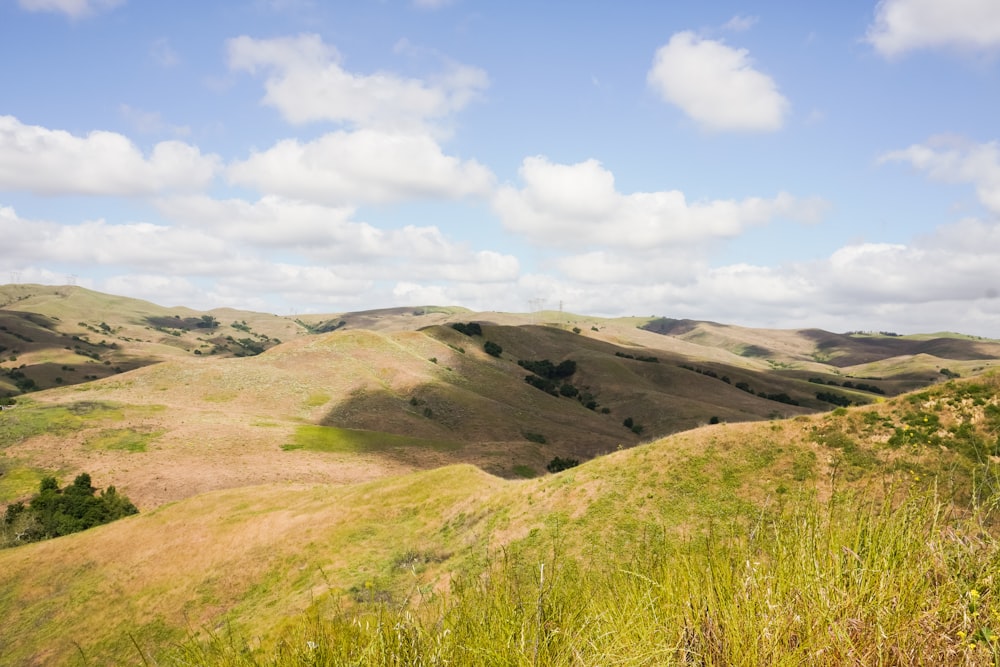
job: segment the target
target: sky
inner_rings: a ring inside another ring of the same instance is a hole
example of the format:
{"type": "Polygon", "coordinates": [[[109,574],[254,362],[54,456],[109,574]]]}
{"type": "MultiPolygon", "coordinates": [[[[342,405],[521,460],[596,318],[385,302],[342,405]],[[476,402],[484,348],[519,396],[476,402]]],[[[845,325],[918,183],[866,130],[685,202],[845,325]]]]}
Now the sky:
{"type": "Polygon", "coordinates": [[[552,308],[592,316],[665,316],[771,328],[819,327],[835,331],[958,332],[1000,339],[1000,1],[978,0],[664,2],[421,0],[0,0],[0,283],[74,284],[100,291],[203,310],[225,306],[286,315],[339,312],[396,306],[457,305],[480,311],[526,312],[552,308]]]}

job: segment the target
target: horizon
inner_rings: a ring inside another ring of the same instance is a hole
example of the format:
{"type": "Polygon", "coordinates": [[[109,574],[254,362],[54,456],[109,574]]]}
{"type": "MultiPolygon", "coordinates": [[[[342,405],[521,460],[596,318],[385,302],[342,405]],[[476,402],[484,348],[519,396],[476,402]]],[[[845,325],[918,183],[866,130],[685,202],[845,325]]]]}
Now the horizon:
{"type": "MultiPolygon", "coordinates": [[[[134,297],[91,290],[104,296],[134,298],[164,309],[185,309],[200,313],[208,313],[214,310],[235,310],[283,318],[342,316],[346,315],[371,313],[379,311],[437,309],[446,310],[463,307],[470,315],[486,315],[491,314],[524,316],[528,317],[543,314],[556,314],[573,317],[612,321],[622,319],[656,320],[661,319],[692,322],[747,329],[769,329],[739,322],[688,318],[676,318],[661,314],[640,315],[630,314],[607,316],[590,313],[569,311],[557,308],[544,308],[534,311],[475,310],[454,304],[430,303],[320,312],[301,312],[295,311],[284,314],[265,310],[244,309],[224,304],[205,309],[194,308],[182,303],[163,303],[150,298],[134,297]]],[[[1000,338],[994,338],[952,329],[945,329],[934,331],[897,331],[885,329],[864,329],[855,328],[840,330],[825,330],[836,335],[889,336],[957,336],[999,342],[1000,338]]],[[[53,289],[72,288],[91,289],[77,284],[49,285],[33,283],[0,284],[0,290],[9,287],[48,287],[53,289]]],[[[789,331],[824,330],[814,326],[784,328],[789,331]]]]}
{"type": "Polygon", "coordinates": [[[0,72],[6,93],[0,109],[0,277],[14,284],[75,285],[106,293],[205,310],[227,307],[281,315],[322,314],[446,304],[481,312],[529,313],[556,309],[593,317],[661,316],[778,329],[821,328],[829,331],[958,332],[997,340],[1000,334],[1000,155],[995,119],[1000,102],[1000,6],[990,0],[961,0],[942,15],[926,0],[894,0],[805,9],[764,1],[695,7],[579,5],[570,10],[517,2],[494,7],[469,0],[412,0],[328,4],[305,0],[231,0],[209,6],[184,0],[164,5],[116,0],[19,0],[0,5],[0,72]]]}

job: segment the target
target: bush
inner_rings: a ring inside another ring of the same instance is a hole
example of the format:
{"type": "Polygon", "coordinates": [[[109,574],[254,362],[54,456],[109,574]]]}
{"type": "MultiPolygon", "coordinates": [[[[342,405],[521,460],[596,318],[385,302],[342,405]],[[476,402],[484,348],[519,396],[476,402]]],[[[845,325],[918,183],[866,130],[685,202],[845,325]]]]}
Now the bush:
{"type": "Polygon", "coordinates": [[[550,380],[536,375],[527,375],[524,379],[527,383],[554,396],[558,396],[558,392],[557,385],[550,380]]]}
{"type": "Polygon", "coordinates": [[[498,344],[492,341],[486,341],[484,344],[484,351],[491,356],[496,357],[500,357],[503,351],[502,347],[498,344]]]}
{"type": "Polygon", "coordinates": [[[560,395],[567,397],[574,397],[578,395],[579,391],[576,387],[569,383],[565,383],[560,387],[559,391],[560,395]]]}
{"type": "Polygon", "coordinates": [[[547,444],[547,439],[543,434],[531,432],[525,432],[521,434],[526,440],[540,444],[547,444]]]}
{"type": "Polygon", "coordinates": [[[579,465],[579,460],[568,458],[557,457],[555,457],[547,464],[546,469],[551,473],[556,473],[579,465]]]}
{"type": "Polygon", "coordinates": [[[847,397],[839,393],[825,391],[825,392],[816,392],[816,398],[821,401],[844,407],[850,406],[853,402],[847,397]]]}
{"type": "Polygon", "coordinates": [[[452,323],[452,328],[469,337],[482,335],[482,329],[480,324],[475,322],[471,322],[467,323],[452,323]]]}
{"type": "Polygon", "coordinates": [[[553,364],[548,358],[541,360],[519,360],[517,364],[537,375],[551,380],[564,379],[571,376],[576,372],[577,368],[576,362],[572,360],[565,360],[557,365],[553,364]]]}

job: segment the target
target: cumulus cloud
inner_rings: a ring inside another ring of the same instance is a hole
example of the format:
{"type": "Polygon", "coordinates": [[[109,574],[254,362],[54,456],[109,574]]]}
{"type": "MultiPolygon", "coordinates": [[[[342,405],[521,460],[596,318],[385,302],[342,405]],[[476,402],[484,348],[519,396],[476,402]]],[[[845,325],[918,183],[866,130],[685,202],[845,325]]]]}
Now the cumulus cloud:
{"type": "Polygon", "coordinates": [[[981,221],[966,220],[939,228],[933,233],[902,244],[861,243],[846,245],[821,259],[770,266],[744,262],[713,266],[691,260],[673,270],[657,270],[653,257],[607,252],[580,255],[580,274],[561,261],[562,276],[554,272],[523,275],[511,293],[544,297],[547,309],[562,301],[570,312],[610,315],[661,315],[721,321],[725,323],[778,328],[822,327],[837,331],[863,329],[926,332],[947,328],[994,337],[1000,328],[1000,281],[994,268],[1000,264],[1000,226],[981,221]],[[589,268],[597,276],[589,278],[582,273],[589,268]],[[628,267],[630,256],[636,270],[628,267]]]}
{"type": "Polygon", "coordinates": [[[244,258],[221,239],[196,229],[144,223],[111,224],[103,220],[92,220],[70,225],[21,218],[11,207],[0,209],[0,235],[4,240],[0,255],[0,260],[11,265],[33,262],[52,262],[69,265],[110,266],[128,267],[142,271],[157,269],[182,275],[198,274],[213,275],[246,270],[250,267],[244,258]]]}
{"type": "Polygon", "coordinates": [[[168,190],[189,190],[202,188],[211,181],[219,167],[219,157],[214,155],[202,155],[197,147],[177,141],[159,142],[147,156],[125,136],[112,132],[94,131],[81,138],[68,132],[23,124],[13,116],[0,116],[0,190],[24,190],[39,194],[143,195],[168,190]]]}
{"type": "Polygon", "coordinates": [[[111,9],[125,3],[126,0],[18,0],[19,7],[28,11],[62,13],[72,18],[78,18],[102,11],[111,9]]]}
{"type": "Polygon", "coordinates": [[[395,229],[380,229],[368,223],[352,220],[354,210],[348,207],[335,208],[272,196],[251,203],[239,199],[219,200],[199,195],[158,200],[157,204],[161,212],[179,225],[208,232],[229,242],[250,245],[263,252],[278,249],[294,251],[308,262],[338,265],[357,278],[394,280],[400,277],[459,280],[475,283],[515,279],[521,268],[516,257],[487,250],[475,251],[451,240],[435,226],[406,225],[395,229]]]}
{"type": "Polygon", "coordinates": [[[228,41],[229,66],[233,69],[254,73],[267,72],[263,102],[276,108],[287,121],[297,124],[318,121],[330,121],[360,127],[372,127],[410,130],[444,118],[461,109],[483,92],[489,83],[486,73],[478,68],[454,64],[428,81],[403,77],[387,72],[357,74],[344,69],[340,54],[317,35],[301,35],[297,37],[256,40],[245,35],[228,41]]]}
{"type": "Polygon", "coordinates": [[[926,173],[934,180],[952,183],[967,183],[974,186],[980,202],[993,213],[1000,215],[1000,145],[996,142],[974,144],[950,136],[933,139],[926,144],[915,144],[905,149],[888,152],[880,157],[879,162],[905,162],[926,173]]]}
{"type": "Polygon", "coordinates": [[[346,212],[275,199],[254,203],[233,200],[214,202],[201,196],[159,202],[164,214],[178,216],[171,226],[147,223],[110,224],[102,220],[63,224],[20,218],[12,207],[0,207],[0,269],[36,276],[44,282],[60,282],[77,267],[99,268],[118,276],[89,286],[120,294],[199,307],[232,306],[265,308],[269,298],[278,295],[289,304],[345,303],[353,301],[362,307],[391,303],[390,283],[407,282],[429,284],[444,281],[460,286],[466,297],[478,288],[481,294],[497,292],[519,278],[520,266],[516,257],[489,250],[476,250],[448,238],[437,227],[408,225],[399,229],[381,230],[365,223],[345,220],[346,212]],[[287,221],[299,228],[300,245],[292,247],[282,235],[287,221]],[[61,266],[62,273],[48,271],[44,266],[61,266]],[[268,243],[279,238],[284,244],[268,243]],[[136,283],[127,281],[134,274],[136,283]]]}
{"type": "Polygon", "coordinates": [[[251,245],[263,251],[278,248],[294,250],[308,261],[350,266],[352,275],[368,278],[396,279],[403,275],[413,278],[440,279],[457,279],[470,282],[490,282],[515,279],[521,267],[515,257],[486,250],[476,251],[449,239],[435,226],[408,225],[394,229],[380,229],[368,223],[352,220],[353,209],[329,207],[271,196],[252,203],[241,200],[215,200],[202,195],[159,200],[158,207],[167,217],[184,226],[208,231],[229,241],[251,245]]]}
{"type": "Polygon", "coordinates": [[[689,283],[697,273],[708,268],[703,260],[679,248],[673,251],[658,248],[648,252],[630,252],[599,250],[560,257],[553,263],[561,274],[576,282],[586,284],[645,284],[666,281],[676,284],[689,283]]]}
{"type": "Polygon", "coordinates": [[[444,154],[438,144],[427,134],[387,133],[379,130],[363,129],[330,133],[310,142],[302,143],[294,139],[281,141],[271,148],[229,165],[228,176],[231,182],[255,188],[260,191],[327,204],[386,202],[425,197],[455,198],[487,194],[493,186],[493,174],[475,160],[464,161],[444,154]]]}
{"type": "Polygon", "coordinates": [[[980,50],[996,50],[1000,45],[1000,4],[993,0],[951,0],[944,2],[937,0],[882,0],[876,7],[874,21],[867,31],[867,39],[879,53],[886,57],[895,57],[910,51],[921,49],[950,48],[967,51],[980,50]]]}
{"type": "Polygon", "coordinates": [[[507,228],[539,243],[572,247],[599,245],[607,247],[640,249],[670,245],[691,245],[715,239],[736,236],[752,225],[764,224],[778,216],[806,222],[816,222],[822,215],[826,203],[815,199],[802,200],[783,192],[773,198],[749,198],[741,200],[717,200],[689,203],[683,193],[677,190],[623,194],[616,190],[613,174],[594,159],[572,165],[554,164],[542,156],[525,158],[519,173],[525,187],[518,189],[508,185],[500,188],[494,198],[494,208],[507,228]]]}
{"type": "Polygon", "coordinates": [[[789,108],[788,100],[780,93],[774,80],[754,68],[747,50],[733,48],[720,41],[700,38],[690,31],[674,34],[668,43],[657,50],[652,66],[647,75],[648,84],[667,102],[676,106],[707,131],[774,131],[781,128],[789,108]]]}

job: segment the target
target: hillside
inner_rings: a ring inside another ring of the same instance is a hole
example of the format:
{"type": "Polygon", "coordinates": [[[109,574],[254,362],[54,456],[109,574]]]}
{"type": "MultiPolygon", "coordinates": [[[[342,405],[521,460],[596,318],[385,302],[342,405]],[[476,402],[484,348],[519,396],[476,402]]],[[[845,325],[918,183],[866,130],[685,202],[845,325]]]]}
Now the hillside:
{"type": "MultiPolygon", "coordinates": [[[[996,433],[1000,425],[1000,376],[992,373],[975,381],[962,380],[868,406],[778,421],[708,426],[605,456],[565,472],[527,481],[505,481],[466,464],[354,484],[272,484],[212,491],[80,534],[0,552],[0,614],[6,619],[0,649],[3,664],[175,664],[179,645],[193,646],[214,636],[238,654],[245,639],[263,647],[288,632],[317,632],[309,618],[378,609],[435,609],[455,582],[496,565],[502,554],[528,564],[528,590],[532,568],[556,577],[561,565],[616,563],[656,535],[653,544],[704,544],[704,536],[747,535],[813,497],[823,504],[822,517],[841,506],[856,519],[848,499],[852,490],[867,497],[932,489],[955,510],[972,507],[996,489],[996,433]]],[[[993,595],[982,583],[992,566],[984,559],[988,527],[980,523],[975,537],[955,539],[956,552],[938,564],[935,576],[958,601],[970,587],[982,590],[984,610],[993,595]]],[[[913,635],[951,646],[958,628],[928,619],[935,631],[913,635]]],[[[882,635],[859,624],[857,651],[869,651],[866,642],[901,641],[893,631],[882,635]]],[[[915,568],[907,586],[935,581],[915,568]]],[[[885,624],[891,610],[911,609],[898,601],[878,612],[885,624]]],[[[841,627],[840,615],[809,620],[841,627]]],[[[836,653],[820,663],[835,664],[851,654],[836,653]]],[[[853,560],[838,548],[845,558],[834,572],[844,572],[853,560]]],[[[567,571],[559,586],[582,581],[567,571]]],[[[821,632],[810,639],[841,647],[821,632]]],[[[854,580],[834,573],[831,587],[854,580]]],[[[783,623],[811,632],[789,616],[783,623]]],[[[868,558],[858,542],[846,542],[855,551],[868,558]]],[[[846,596],[837,605],[849,615],[846,596]]],[[[931,524],[952,525],[942,516],[931,524]]]]}
{"type": "Polygon", "coordinates": [[[583,460],[717,421],[732,423],[805,415],[848,403],[868,403],[959,375],[976,375],[996,365],[1000,344],[954,336],[910,337],[827,334],[823,332],[756,330],[705,322],[642,318],[602,319],[557,312],[529,314],[474,313],[458,308],[393,309],[291,318],[223,309],[204,313],[95,293],[79,288],[14,285],[1,288],[0,371],[18,405],[0,415],[0,504],[27,497],[45,474],[68,477],[84,471],[116,485],[144,510],[218,489],[282,482],[345,484],[456,464],[471,464],[506,479],[539,476],[555,458],[583,460]],[[575,373],[560,381],[554,396],[524,382],[534,374],[518,363],[543,361],[575,363],[575,373]],[[49,390],[21,394],[10,384],[18,373],[49,390]],[[450,325],[473,322],[480,327],[475,335],[465,335],[450,325]],[[485,353],[486,341],[503,348],[497,357],[485,353]]]}

